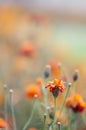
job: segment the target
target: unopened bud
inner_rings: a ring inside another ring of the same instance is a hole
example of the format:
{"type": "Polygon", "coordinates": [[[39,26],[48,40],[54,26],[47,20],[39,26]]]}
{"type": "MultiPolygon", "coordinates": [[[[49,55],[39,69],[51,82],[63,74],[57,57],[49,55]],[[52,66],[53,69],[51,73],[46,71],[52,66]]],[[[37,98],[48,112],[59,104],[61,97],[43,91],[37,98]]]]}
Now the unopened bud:
{"type": "Polygon", "coordinates": [[[77,81],[79,74],[78,70],[75,70],[75,71],[73,75],[73,81],[77,81]]]}
{"type": "Polygon", "coordinates": [[[54,108],[51,108],[49,115],[50,119],[54,119],[54,108]]]}
{"type": "Polygon", "coordinates": [[[46,118],[47,114],[45,112],[44,114],[44,118],[46,118]]]}
{"type": "Polygon", "coordinates": [[[69,82],[68,87],[71,87],[71,83],[70,84],[69,82]]]}
{"type": "Polygon", "coordinates": [[[56,123],[58,124],[58,130],[61,130],[61,122],[56,123]]]}
{"type": "Polygon", "coordinates": [[[11,90],[10,88],[9,93],[12,94],[13,92],[12,88],[11,90]]]}
{"type": "Polygon", "coordinates": [[[47,78],[49,77],[51,72],[51,68],[50,65],[46,65],[44,73],[44,77],[47,78]]]}
{"type": "Polygon", "coordinates": [[[48,106],[45,108],[48,110],[50,110],[50,107],[48,106]]]}
{"type": "Polygon", "coordinates": [[[4,84],[3,87],[5,89],[7,89],[7,84],[4,84]]]}

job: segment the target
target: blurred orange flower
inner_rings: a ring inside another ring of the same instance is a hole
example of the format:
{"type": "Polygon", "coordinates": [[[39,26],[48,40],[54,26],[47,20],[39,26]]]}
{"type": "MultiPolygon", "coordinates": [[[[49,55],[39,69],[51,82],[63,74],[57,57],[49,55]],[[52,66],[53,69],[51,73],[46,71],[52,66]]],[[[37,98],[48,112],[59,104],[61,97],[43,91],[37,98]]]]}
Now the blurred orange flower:
{"type": "Polygon", "coordinates": [[[34,15],[34,13],[31,17],[31,21],[35,22],[40,24],[41,22],[41,24],[45,22],[46,21],[46,17],[44,16],[38,15],[34,15]]]}
{"type": "Polygon", "coordinates": [[[5,128],[6,126],[6,125],[5,121],[1,118],[0,119],[0,128],[5,128]]]}
{"type": "Polygon", "coordinates": [[[33,99],[36,94],[38,97],[38,99],[41,99],[42,94],[41,96],[41,91],[38,85],[34,84],[30,84],[26,89],[25,94],[28,99],[33,99]]]}
{"type": "Polygon", "coordinates": [[[35,53],[35,47],[32,43],[26,42],[22,44],[21,44],[19,48],[19,54],[23,56],[29,57],[33,57],[35,53]]]}
{"type": "Polygon", "coordinates": [[[71,108],[74,112],[83,112],[86,107],[86,103],[85,103],[82,98],[79,94],[75,94],[71,97],[67,98],[66,102],[66,106],[71,108]]]}
{"type": "Polygon", "coordinates": [[[27,130],[37,130],[34,128],[30,128],[27,130]]]}
{"type": "Polygon", "coordinates": [[[58,79],[54,79],[53,81],[48,82],[46,86],[45,87],[45,88],[49,88],[50,92],[52,92],[55,97],[57,97],[60,90],[60,92],[63,92],[65,90],[65,86],[63,85],[62,81],[58,79]]]}
{"type": "Polygon", "coordinates": [[[36,84],[40,86],[41,86],[43,82],[42,77],[41,79],[40,77],[36,79],[36,84]]]}
{"type": "Polygon", "coordinates": [[[50,61],[49,64],[51,67],[51,76],[53,76],[55,78],[59,78],[60,72],[58,67],[58,63],[55,61],[50,61]]]}

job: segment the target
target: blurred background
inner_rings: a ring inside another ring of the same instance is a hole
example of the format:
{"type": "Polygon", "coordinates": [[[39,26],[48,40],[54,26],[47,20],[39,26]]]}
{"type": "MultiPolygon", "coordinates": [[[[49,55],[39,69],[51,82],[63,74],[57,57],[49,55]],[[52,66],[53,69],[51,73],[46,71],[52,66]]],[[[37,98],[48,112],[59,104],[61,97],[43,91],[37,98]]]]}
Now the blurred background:
{"type": "Polygon", "coordinates": [[[34,82],[36,78],[42,76],[45,65],[51,62],[55,64],[61,62],[70,78],[71,79],[73,72],[75,69],[79,69],[80,75],[77,87],[77,92],[78,90],[81,94],[85,95],[85,91],[83,91],[86,85],[86,1],[84,0],[46,0],[0,0],[0,84],[1,88],[4,83],[8,84],[9,88],[15,88],[23,90],[25,86],[29,83],[34,82]]]}

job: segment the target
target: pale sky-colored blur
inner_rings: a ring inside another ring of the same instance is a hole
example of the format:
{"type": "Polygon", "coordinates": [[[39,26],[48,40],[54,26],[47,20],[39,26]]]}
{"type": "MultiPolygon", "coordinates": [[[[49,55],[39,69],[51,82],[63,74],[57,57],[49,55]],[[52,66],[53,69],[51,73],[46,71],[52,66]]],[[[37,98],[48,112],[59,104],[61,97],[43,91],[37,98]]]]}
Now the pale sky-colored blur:
{"type": "Polygon", "coordinates": [[[13,3],[21,5],[24,7],[28,7],[31,8],[35,10],[35,9],[37,10],[52,11],[58,11],[56,10],[60,11],[65,12],[63,11],[67,12],[78,13],[86,16],[86,0],[0,0],[0,4],[4,4],[2,3],[9,4],[15,4],[13,3]]]}

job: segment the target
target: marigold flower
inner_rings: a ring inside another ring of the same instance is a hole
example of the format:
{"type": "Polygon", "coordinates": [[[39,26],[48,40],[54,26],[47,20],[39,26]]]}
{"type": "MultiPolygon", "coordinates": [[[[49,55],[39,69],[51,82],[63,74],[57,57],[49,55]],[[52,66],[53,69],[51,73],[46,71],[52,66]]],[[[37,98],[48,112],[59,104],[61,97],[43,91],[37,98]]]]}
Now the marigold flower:
{"type": "Polygon", "coordinates": [[[34,84],[30,84],[26,89],[25,94],[28,99],[32,99],[36,96],[34,95],[37,95],[38,99],[41,99],[41,95],[42,97],[41,92],[41,91],[39,87],[37,86],[39,85],[34,84]]]}
{"type": "Polygon", "coordinates": [[[58,79],[54,79],[53,81],[48,82],[46,86],[45,87],[45,88],[49,88],[50,92],[52,92],[55,97],[57,97],[60,90],[60,92],[63,92],[65,90],[65,86],[63,85],[62,81],[58,79]]]}
{"type": "Polygon", "coordinates": [[[0,128],[5,128],[6,126],[6,125],[5,121],[1,118],[0,119],[0,128]]]}
{"type": "Polygon", "coordinates": [[[23,56],[30,57],[34,56],[35,50],[35,46],[31,43],[26,42],[22,44],[19,48],[19,54],[23,56]]]}
{"type": "Polygon", "coordinates": [[[36,128],[30,128],[27,130],[36,130],[36,128]]]}
{"type": "Polygon", "coordinates": [[[71,108],[74,112],[83,112],[86,107],[86,103],[84,102],[82,98],[79,94],[77,94],[73,95],[73,96],[68,98],[66,101],[66,106],[71,108]]]}

